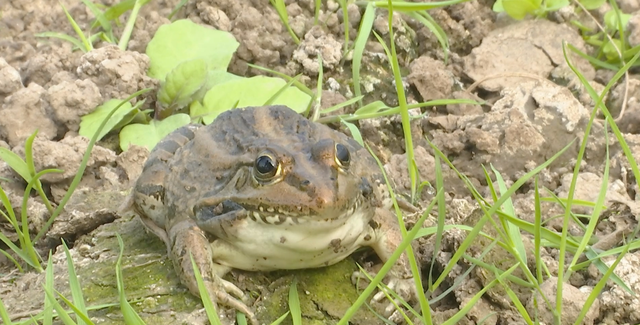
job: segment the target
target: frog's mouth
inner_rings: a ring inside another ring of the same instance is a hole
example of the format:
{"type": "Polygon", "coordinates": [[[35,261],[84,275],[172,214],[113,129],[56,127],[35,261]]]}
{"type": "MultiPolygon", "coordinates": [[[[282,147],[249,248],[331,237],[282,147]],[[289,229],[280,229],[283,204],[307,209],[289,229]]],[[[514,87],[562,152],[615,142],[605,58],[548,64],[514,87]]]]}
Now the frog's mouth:
{"type": "Polygon", "coordinates": [[[320,211],[316,211],[307,207],[301,206],[282,208],[275,208],[271,206],[248,204],[228,199],[221,200],[218,202],[202,202],[194,208],[194,213],[198,226],[204,229],[218,228],[246,219],[256,223],[275,225],[294,225],[313,222],[318,223],[329,223],[336,222],[347,219],[355,214],[370,208],[368,201],[362,196],[358,196],[344,205],[320,211]]]}

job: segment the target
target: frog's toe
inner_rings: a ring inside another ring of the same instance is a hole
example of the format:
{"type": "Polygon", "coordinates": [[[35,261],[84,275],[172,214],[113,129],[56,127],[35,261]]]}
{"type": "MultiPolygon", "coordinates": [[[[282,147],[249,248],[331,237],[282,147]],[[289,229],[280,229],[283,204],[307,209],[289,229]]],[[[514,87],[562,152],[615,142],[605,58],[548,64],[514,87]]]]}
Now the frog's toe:
{"type": "Polygon", "coordinates": [[[249,321],[254,325],[258,324],[254,314],[250,307],[247,306],[248,299],[242,290],[232,283],[223,279],[217,275],[213,275],[213,279],[209,279],[206,283],[208,290],[213,301],[217,302],[218,305],[223,305],[234,309],[245,314],[249,321]]]}
{"type": "Polygon", "coordinates": [[[233,297],[240,300],[244,303],[248,303],[248,301],[247,297],[241,289],[231,282],[223,279],[221,279],[223,287],[225,292],[229,294],[233,297]]]}

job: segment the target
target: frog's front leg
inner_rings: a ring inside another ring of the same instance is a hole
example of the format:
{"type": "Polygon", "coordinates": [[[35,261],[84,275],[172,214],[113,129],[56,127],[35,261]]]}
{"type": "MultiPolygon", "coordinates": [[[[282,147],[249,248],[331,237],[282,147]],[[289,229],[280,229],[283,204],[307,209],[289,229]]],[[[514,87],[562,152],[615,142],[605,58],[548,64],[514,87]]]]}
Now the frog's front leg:
{"type": "Polygon", "coordinates": [[[187,286],[192,294],[200,296],[198,286],[190,257],[191,255],[201,274],[210,297],[214,302],[231,307],[245,314],[252,324],[258,324],[253,312],[246,304],[246,299],[244,293],[238,287],[222,278],[231,268],[213,262],[211,246],[203,231],[198,227],[193,219],[185,218],[173,223],[169,229],[168,236],[172,244],[169,253],[182,283],[187,286]]]}
{"type": "MultiPolygon", "coordinates": [[[[372,236],[367,243],[371,246],[382,261],[386,262],[397,248],[403,239],[399,226],[396,221],[396,216],[387,209],[377,208],[369,230],[364,236],[372,236]]],[[[408,302],[417,301],[418,295],[406,252],[403,252],[387,276],[386,285],[395,292],[404,300],[408,302]]],[[[395,307],[391,302],[385,309],[383,315],[388,317],[394,312],[395,307]]],[[[378,292],[372,299],[373,302],[381,302],[385,297],[384,292],[378,292]]],[[[354,272],[353,280],[364,277],[358,272],[354,272]]]]}

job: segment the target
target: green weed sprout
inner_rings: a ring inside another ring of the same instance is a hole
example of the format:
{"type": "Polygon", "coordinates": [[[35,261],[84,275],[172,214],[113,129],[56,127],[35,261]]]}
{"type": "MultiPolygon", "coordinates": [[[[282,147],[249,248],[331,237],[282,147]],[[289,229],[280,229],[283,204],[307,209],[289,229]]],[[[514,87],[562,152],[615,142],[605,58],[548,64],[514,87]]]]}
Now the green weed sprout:
{"type": "Polygon", "coordinates": [[[93,44],[99,37],[110,44],[117,44],[120,49],[126,51],[140,8],[151,0],[125,0],[103,11],[95,4],[88,0],[81,0],[92,12],[96,18],[89,30],[95,29],[99,24],[102,30],[96,34],[84,33],[63,5],[61,5],[69,21],[78,37],[77,39],[65,34],[57,32],[44,32],[35,35],[38,37],[45,37],[62,39],[71,43],[76,47],[86,53],[93,49],[93,44]],[[119,40],[114,36],[112,22],[117,20],[120,16],[131,9],[131,13],[119,40]]]}
{"type": "Polygon", "coordinates": [[[524,19],[528,14],[536,17],[544,17],[547,13],[558,10],[569,5],[569,0],[498,0],[494,3],[493,10],[496,12],[505,12],[513,18],[519,20],[524,19]]]}
{"type": "MultiPolygon", "coordinates": [[[[15,245],[9,238],[0,233],[0,240],[6,245],[22,260],[40,273],[43,269],[40,263],[40,258],[35,250],[34,243],[44,236],[63,209],[81,180],[93,147],[102,130],[115,112],[125,103],[150,90],[146,89],[133,94],[112,109],[99,126],[89,142],[79,168],[68,189],[57,207],[53,207],[43,191],[39,178],[48,173],[61,172],[60,170],[50,169],[36,172],[33,161],[32,144],[37,133],[32,134],[25,142],[25,161],[14,153],[4,148],[0,148],[0,159],[2,159],[28,183],[23,195],[23,201],[21,207],[20,222],[16,216],[14,210],[4,190],[0,187],[0,200],[6,213],[0,209],[0,214],[12,225],[19,239],[19,246],[15,245]],[[34,188],[51,214],[46,223],[32,240],[29,231],[27,205],[32,188],[34,188]]],[[[15,263],[21,271],[21,265],[7,252],[0,250],[6,256],[15,263]]]]}

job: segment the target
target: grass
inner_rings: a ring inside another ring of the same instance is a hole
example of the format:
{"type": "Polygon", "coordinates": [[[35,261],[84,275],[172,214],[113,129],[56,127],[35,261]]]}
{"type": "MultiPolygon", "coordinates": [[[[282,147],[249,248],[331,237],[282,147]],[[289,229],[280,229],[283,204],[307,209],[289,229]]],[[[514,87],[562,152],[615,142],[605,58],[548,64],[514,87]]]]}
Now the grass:
{"type": "MultiPolygon", "coordinates": [[[[439,302],[475,270],[483,270],[488,276],[484,287],[443,324],[454,324],[462,320],[473,306],[489,291],[500,289],[527,325],[539,323],[537,316],[529,314],[513,288],[519,286],[541,294],[543,298],[539,303],[554,313],[554,324],[561,324],[564,285],[573,273],[593,264],[602,275],[589,295],[575,324],[580,324],[609,279],[624,288],[629,287],[612,272],[629,250],[640,248],[640,241],[636,240],[637,227],[626,245],[601,252],[591,248],[593,236],[600,214],[603,210],[609,172],[609,139],[606,131],[606,156],[603,162],[603,179],[596,202],[585,202],[593,208],[591,214],[583,217],[588,221],[580,237],[569,236],[569,224],[578,220],[571,208],[582,203],[574,199],[576,184],[594,123],[601,123],[612,133],[628,161],[635,179],[640,179],[640,172],[629,147],[604,103],[604,99],[610,90],[637,62],[640,52],[635,52],[632,58],[618,48],[620,67],[594,58],[592,62],[608,68],[616,68],[617,72],[601,93],[596,92],[568,58],[568,50],[586,56],[570,45],[565,45],[565,59],[596,104],[591,112],[575,161],[572,181],[567,198],[557,198],[540,186],[537,175],[555,161],[571,144],[508,186],[500,172],[491,166],[477,166],[484,169],[489,196],[485,198],[467,177],[458,171],[445,154],[430,142],[436,163],[435,195],[412,228],[406,230],[393,188],[389,188],[404,239],[391,257],[374,277],[370,278],[370,283],[338,323],[345,325],[379,287],[390,298],[398,297],[384,288],[383,278],[403,252],[407,252],[419,297],[419,311],[404,303],[403,317],[410,325],[416,318],[425,324],[432,324],[431,306],[439,302]],[[457,173],[480,208],[481,218],[472,226],[448,223],[444,189],[443,165],[457,173]],[[438,275],[435,260],[430,263],[427,277],[423,280],[410,245],[418,237],[435,236],[434,252],[439,252],[446,232],[453,229],[464,231],[467,235],[438,275]],[[559,257],[556,298],[543,296],[540,286],[551,275],[540,254],[543,248],[555,248],[559,257]],[[517,215],[511,198],[527,184],[533,188],[534,222],[529,222],[517,215]],[[542,202],[553,202],[564,208],[562,232],[557,233],[544,227],[542,202]],[[502,249],[514,260],[513,265],[504,269],[485,260],[495,249],[502,249]],[[448,287],[448,277],[454,268],[462,264],[471,266],[448,287]],[[489,242],[479,255],[470,256],[469,250],[481,237],[489,242]],[[522,238],[525,233],[533,238],[534,252],[526,251],[522,238]],[[433,227],[421,227],[432,214],[437,216],[433,227]],[[534,253],[535,269],[529,269],[527,255],[534,253]],[[605,264],[605,258],[618,255],[611,265],[605,264]],[[605,115],[605,120],[597,120],[598,113],[605,115]],[[435,292],[444,292],[438,296],[431,296],[435,292]]],[[[469,101],[440,100],[415,104],[407,104],[395,47],[392,17],[394,11],[399,11],[419,21],[436,34],[446,54],[448,45],[447,37],[424,10],[458,2],[416,3],[381,1],[357,3],[366,7],[354,44],[349,44],[348,29],[345,34],[345,50],[353,51],[354,58],[352,63],[354,98],[313,114],[319,122],[342,122],[356,135],[360,134],[352,121],[398,114],[401,118],[411,184],[411,198],[416,202],[425,183],[420,180],[414,155],[409,110],[422,107],[455,103],[473,103],[469,101]],[[398,107],[389,107],[381,102],[363,103],[367,98],[361,92],[359,82],[364,45],[371,35],[373,19],[380,8],[389,10],[389,28],[388,43],[379,35],[375,35],[384,47],[393,72],[398,102],[398,107]],[[331,112],[350,105],[359,106],[354,113],[337,116],[326,115],[331,112]]],[[[60,205],[55,208],[49,202],[39,180],[40,176],[56,170],[36,171],[33,165],[31,147],[35,134],[25,144],[26,160],[0,149],[0,156],[28,182],[22,202],[20,218],[15,214],[5,192],[0,188],[0,200],[8,213],[0,212],[16,230],[19,239],[18,246],[0,234],[0,238],[20,259],[2,250],[22,270],[22,262],[39,272],[43,269],[33,243],[40,239],[62,209],[80,180],[88,159],[88,153],[83,158],[82,165],[60,205]],[[32,239],[28,229],[26,203],[31,194],[31,187],[42,198],[52,215],[45,228],[32,239]]],[[[87,305],[68,250],[64,244],[72,300],[68,300],[54,290],[51,253],[46,262],[44,310],[37,318],[44,324],[51,324],[55,318],[66,324],[92,324],[87,305]]],[[[123,243],[119,236],[120,254],[115,267],[120,308],[128,324],[144,324],[126,298],[122,270],[123,243]]],[[[272,323],[278,324],[290,316],[294,324],[302,324],[303,320],[298,294],[297,284],[293,283],[289,292],[289,312],[272,323]]],[[[281,76],[288,82],[267,100],[271,101],[292,84],[313,98],[311,106],[318,106],[322,90],[322,72],[315,93],[299,82],[297,77],[281,76]]],[[[214,304],[203,294],[203,305],[213,325],[219,323],[214,304]]],[[[270,0],[292,35],[283,1],[270,0]]],[[[78,35],[76,46],[89,50],[91,43],[68,16],[78,35]]],[[[91,150],[101,130],[116,111],[116,106],[104,120],[90,142],[87,152],[91,150]]],[[[6,324],[13,324],[0,298],[0,319],[6,324]]],[[[106,10],[102,19],[96,19],[107,35],[106,10]]],[[[135,1],[132,8],[134,12],[144,3],[135,1]]],[[[339,1],[341,8],[346,11],[347,1],[339,1]]],[[[316,1],[316,24],[320,5],[320,1],[316,1]]],[[[617,31],[623,31],[622,26],[617,22],[617,31]]],[[[196,278],[201,286],[201,276],[197,273],[196,278]]],[[[239,315],[239,324],[247,322],[239,315]]],[[[85,2],[95,15],[95,8],[85,2]]],[[[345,11],[345,27],[349,28],[345,11]]]]}

